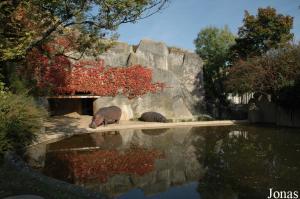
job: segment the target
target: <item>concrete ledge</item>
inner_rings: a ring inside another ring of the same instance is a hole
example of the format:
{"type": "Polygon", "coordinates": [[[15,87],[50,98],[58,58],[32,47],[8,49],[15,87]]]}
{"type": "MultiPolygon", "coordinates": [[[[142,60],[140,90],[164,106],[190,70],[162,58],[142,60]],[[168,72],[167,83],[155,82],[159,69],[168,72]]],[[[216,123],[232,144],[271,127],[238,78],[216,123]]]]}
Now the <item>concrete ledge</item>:
{"type": "Polygon", "coordinates": [[[87,128],[88,132],[94,132],[113,131],[119,130],[134,129],[150,129],[171,128],[189,127],[193,126],[197,127],[214,126],[226,126],[230,125],[245,124],[249,122],[246,120],[225,120],[223,121],[207,121],[187,122],[166,123],[145,122],[129,122],[125,124],[116,125],[116,124],[113,125],[101,126],[95,129],[87,128]]]}
{"type": "Polygon", "coordinates": [[[78,134],[88,133],[103,132],[116,131],[130,129],[149,129],[172,128],[179,128],[190,127],[221,126],[245,124],[249,122],[246,120],[233,120],[211,121],[183,122],[167,123],[155,123],[151,122],[131,121],[122,121],[118,124],[112,124],[105,126],[101,126],[95,129],[88,128],[90,122],[92,117],[84,115],[79,116],[58,116],[49,118],[49,120],[45,122],[44,126],[45,132],[40,134],[36,142],[31,145],[32,146],[42,143],[49,143],[57,141],[64,138],[72,136],[78,134]]]}

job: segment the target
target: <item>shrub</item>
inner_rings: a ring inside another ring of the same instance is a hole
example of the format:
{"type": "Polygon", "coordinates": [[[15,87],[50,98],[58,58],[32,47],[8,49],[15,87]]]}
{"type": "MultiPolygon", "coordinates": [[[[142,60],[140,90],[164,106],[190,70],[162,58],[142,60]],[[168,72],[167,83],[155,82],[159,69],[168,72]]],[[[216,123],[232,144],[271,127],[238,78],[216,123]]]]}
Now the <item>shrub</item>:
{"type": "Polygon", "coordinates": [[[37,133],[41,130],[43,118],[46,114],[45,110],[37,106],[32,98],[24,94],[17,95],[12,93],[5,89],[3,83],[0,82],[0,158],[4,153],[6,151],[13,151],[19,154],[23,154],[24,147],[31,143],[36,137],[37,133]]]}

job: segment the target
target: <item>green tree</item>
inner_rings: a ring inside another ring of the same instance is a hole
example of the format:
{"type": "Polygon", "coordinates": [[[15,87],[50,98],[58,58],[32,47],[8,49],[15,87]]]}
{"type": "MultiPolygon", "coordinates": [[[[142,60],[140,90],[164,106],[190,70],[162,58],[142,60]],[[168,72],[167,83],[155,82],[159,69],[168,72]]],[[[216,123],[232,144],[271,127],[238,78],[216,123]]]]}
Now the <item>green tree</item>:
{"type": "Polygon", "coordinates": [[[230,48],[234,43],[235,37],[229,30],[227,26],[223,27],[225,28],[208,27],[201,30],[198,35],[194,42],[196,47],[196,52],[204,61],[204,83],[207,101],[213,101],[217,100],[222,104],[226,104],[226,94],[224,90],[223,82],[224,76],[223,70],[227,65],[228,56],[228,52],[230,48]]]}
{"type": "Polygon", "coordinates": [[[274,8],[268,7],[266,8],[259,8],[257,15],[252,15],[247,11],[245,11],[245,15],[243,21],[243,25],[239,29],[238,36],[236,39],[236,44],[232,46],[231,51],[231,55],[233,60],[242,59],[246,59],[249,57],[258,56],[264,53],[273,48],[277,48],[293,39],[293,33],[290,32],[293,26],[293,17],[288,15],[278,14],[274,8]]]}

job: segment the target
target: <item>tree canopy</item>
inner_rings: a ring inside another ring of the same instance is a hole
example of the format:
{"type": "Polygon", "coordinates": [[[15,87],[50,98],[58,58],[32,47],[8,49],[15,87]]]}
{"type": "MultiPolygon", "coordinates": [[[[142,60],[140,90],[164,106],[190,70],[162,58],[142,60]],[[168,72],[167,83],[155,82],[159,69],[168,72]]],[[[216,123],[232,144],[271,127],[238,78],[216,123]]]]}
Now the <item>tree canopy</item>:
{"type": "Polygon", "coordinates": [[[266,8],[259,8],[257,15],[252,15],[247,11],[245,11],[245,15],[243,21],[243,25],[239,29],[238,36],[236,39],[236,44],[232,46],[231,51],[233,60],[242,59],[246,59],[249,57],[257,56],[261,55],[269,50],[269,49],[276,48],[292,40],[293,38],[293,33],[290,32],[293,26],[293,17],[288,15],[278,14],[275,8],[268,7],[266,8]]]}
{"type": "Polygon", "coordinates": [[[222,81],[223,77],[223,70],[226,66],[228,58],[228,52],[230,48],[234,43],[235,37],[229,30],[226,26],[224,28],[210,27],[205,28],[200,31],[195,41],[194,41],[196,48],[196,52],[204,61],[204,80],[206,93],[206,97],[209,100],[213,100],[217,99],[220,101],[225,101],[225,94],[222,81]]]}
{"type": "Polygon", "coordinates": [[[240,28],[236,39],[236,43],[230,48],[230,55],[231,67],[226,70],[226,78],[225,85],[227,92],[232,92],[237,94],[252,93],[258,93],[272,96],[273,102],[281,102],[286,105],[288,100],[290,105],[296,105],[300,98],[295,92],[299,89],[300,72],[299,63],[299,45],[293,44],[293,34],[291,30],[293,26],[293,17],[287,15],[279,14],[274,8],[268,7],[266,8],[259,8],[257,15],[250,15],[246,10],[243,24],[240,28]]]}
{"type": "Polygon", "coordinates": [[[93,43],[95,37],[100,38],[110,38],[114,37],[114,32],[120,24],[132,22],[133,23],[139,20],[150,16],[162,10],[167,4],[169,0],[82,0],[5,0],[0,2],[0,8],[1,12],[0,17],[0,41],[1,45],[0,56],[0,61],[4,61],[11,60],[22,57],[34,47],[39,47],[56,34],[62,34],[66,28],[76,26],[85,29],[83,38],[85,38],[86,43],[93,43]]]}

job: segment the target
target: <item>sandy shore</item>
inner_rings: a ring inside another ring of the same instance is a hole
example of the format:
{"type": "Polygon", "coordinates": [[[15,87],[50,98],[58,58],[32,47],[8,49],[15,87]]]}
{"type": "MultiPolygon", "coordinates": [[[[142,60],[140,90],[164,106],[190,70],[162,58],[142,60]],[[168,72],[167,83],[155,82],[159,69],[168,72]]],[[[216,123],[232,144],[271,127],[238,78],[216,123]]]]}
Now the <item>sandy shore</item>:
{"type": "Polygon", "coordinates": [[[33,145],[44,142],[54,141],[55,140],[71,136],[75,134],[88,133],[99,132],[116,131],[130,129],[147,129],[170,128],[175,128],[193,126],[227,126],[229,125],[244,124],[248,122],[244,120],[237,121],[233,120],[211,121],[182,122],[168,123],[155,123],[151,122],[129,121],[122,121],[118,124],[112,124],[105,126],[101,126],[95,129],[88,128],[88,126],[91,121],[92,116],[78,115],[68,115],[66,116],[58,116],[49,118],[45,123],[45,133],[41,134],[33,145]]]}

